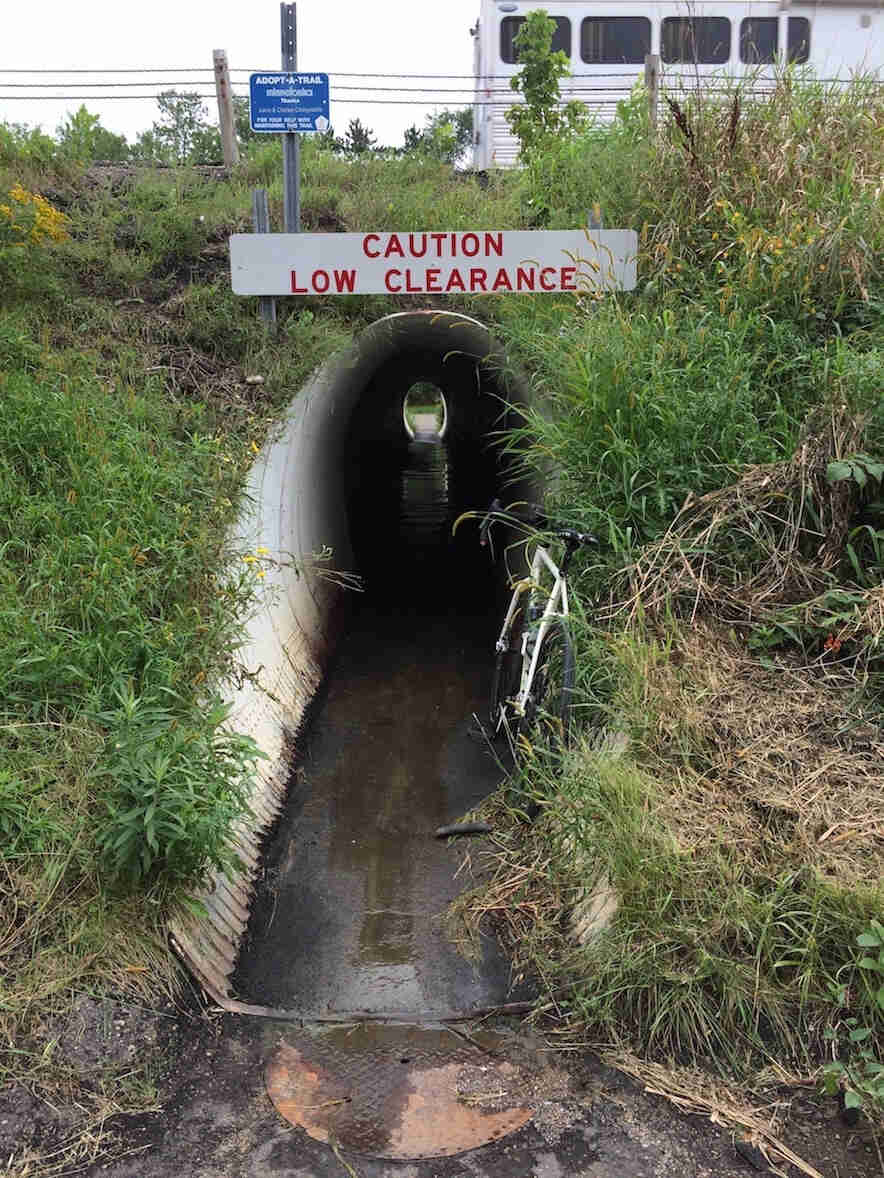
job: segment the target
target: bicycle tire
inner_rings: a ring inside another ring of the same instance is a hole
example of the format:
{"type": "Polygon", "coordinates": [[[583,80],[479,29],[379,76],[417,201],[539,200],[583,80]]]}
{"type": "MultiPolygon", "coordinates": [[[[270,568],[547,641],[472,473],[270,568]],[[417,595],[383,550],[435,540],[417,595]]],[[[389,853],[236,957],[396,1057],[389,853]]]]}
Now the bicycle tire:
{"type": "Polygon", "coordinates": [[[573,646],[567,626],[559,619],[551,623],[543,639],[530,695],[526,703],[526,712],[520,728],[520,736],[529,744],[539,743],[549,750],[568,747],[571,735],[574,699],[575,665],[573,646]]]}
{"type": "Polygon", "coordinates": [[[524,613],[522,608],[518,608],[514,614],[509,626],[503,636],[504,649],[497,652],[495,661],[490,698],[489,718],[493,735],[497,735],[501,728],[501,709],[505,721],[513,731],[516,717],[512,702],[519,692],[521,681],[522,658],[521,647],[524,613]]]}

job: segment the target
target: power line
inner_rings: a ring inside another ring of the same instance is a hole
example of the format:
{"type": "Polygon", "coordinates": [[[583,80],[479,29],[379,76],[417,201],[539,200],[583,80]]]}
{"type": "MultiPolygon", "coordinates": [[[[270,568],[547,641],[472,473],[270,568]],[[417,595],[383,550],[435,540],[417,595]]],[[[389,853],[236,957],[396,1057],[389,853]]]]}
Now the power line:
{"type": "MultiPolygon", "coordinates": [[[[448,101],[462,102],[465,106],[498,106],[504,104],[504,98],[516,104],[522,101],[521,95],[511,90],[489,90],[483,87],[483,99],[475,100],[473,91],[446,88],[438,90],[427,87],[354,87],[338,87],[339,91],[355,92],[359,94],[428,94],[432,97],[399,99],[360,97],[339,98],[336,92],[331,94],[331,101],[346,104],[392,104],[440,105],[448,101]],[[463,98],[454,100],[442,97],[451,94],[462,94],[463,98]],[[499,96],[489,100],[488,94],[499,96]]],[[[64,93],[60,94],[0,93],[0,101],[91,101],[100,102],[118,100],[153,101],[166,96],[164,91],[151,91],[146,93],[128,94],[64,93]]],[[[630,94],[630,86],[586,86],[569,88],[563,95],[559,105],[564,105],[574,97],[597,94],[630,94]]],[[[753,86],[741,88],[751,94],[772,94],[775,90],[775,82],[762,80],[753,86]]],[[[730,87],[710,85],[706,83],[700,88],[703,93],[734,93],[730,87]]],[[[207,100],[216,98],[215,92],[206,93],[187,91],[182,96],[207,100]]],[[[666,86],[664,79],[664,90],[681,93],[675,86],[666,86]]],[[[16,84],[0,82],[0,88],[8,89],[16,84]]],[[[248,94],[240,93],[234,97],[248,98],[248,94]]],[[[64,83],[59,83],[54,87],[44,86],[43,88],[60,88],[64,83]]],[[[592,98],[582,98],[584,102],[592,104],[592,98]]],[[[872,83],[877,86],[884,86],[882,81],[872,83]]],[[[20,84],[18,89],[27,89],[26,85],[20,84]]]]}
{"type": "MultiPolygon", "coordinates": [[[[74,68],[44,68],[0,67],[0,75],[21,75],[42,76],[56,74],[74,75],[147,74],[165,73],[172,74],[198,74],[215,75],[211,67],[162,67],[96,68],[92,69],[74,68]]],[[[363,78],[389,80],[427,80],[450,81],[465,80],[476,83],[476,75],[383,73],[330,71],[329,78],[363,78]]],[[[641,67],[637,65],[635,70],[625,71],[570,75],[573,80],[607,78],[636,78],[641,76],[641,67]]],[[[861,78],[813,78],[812,81],[828,84],[849,84],[856,81],[884,86],[884,79],[861,78]]],[[[230,74],[241,74],[282,72],[264,68],[252,69],[241,67],[230,69],[230,74]]],[[[481,79],[485,81],[508,81],[513,75],[482,74],[481,79]]],[[[86,83],[91,86],[114,85],[111,83],[86,83]]],[[[9,88],[23,83],[0,83],[9,88]]],[[[673,63],[683,65],[686,70],[692,69],[689,63],[673,63]]],[[[738,85],[741,78],[734,76],[731,80],[738,85]]],[[[676,70],[670,76],[681,77],[680,73],[676,70]]],[[[34,83],[34,85],[52,85],[55,83],[34,83]]],[[[302,70],[293,72],[309,73],[316,71],[302,70]]],[[[118,83],[117,85],[135,85],[138,83],[118,83]]],[[[149,83],[159,85],[165,83],[149,83]]]]}
{"type": "MultiPolygon", "coordinates": [[[[0,75],[11,74],[45,75],[52,74],[102,74],[150,74],[157,73],[180,74],[190,73],[214,75],[213,68],[189,67],[167,67],[74,69],[29,69],[18,67],[10,68],[0,67],[0,75]]],[[[360,72],[340,72],[330,71],[328,77],[397,79],[404,80],[474,80],[476,75],[382,73],[360,72]]],[[[268,69],[249,69],[243,67],[229,69],[230,74],[243,74],[285,72],[268,69]]],[[[575,77],[633,77],[633,71],[622,71],[618,73],[610,73],[586,75],[571,75],[575,77]]],[[[483,78],[494,80],[508,80],[512,75],[481,74],[483,78]]],[[[300,70],[290,72],[307,73],[318,71],[300,70]]]]}
{"type": "MultiPolygon", "coordinates": [[[[92,95],[9,95],[0,93],[0,101],[102,101],[122,100],[147,101],[154,100],[161,96],[154,94],[134,95],[126,94],[104,95],[100,96],[92,95]]],[[[435,106],[443,104],[441,99],[393,99],[353,98],[337,99],[332,97],[331,101],[342,104],[357,105],[369,104],[392,105],[414,105],[435,106]]],[[[484,101],[468,103],[472,107],[498,107],[504,105],[503,102],[484,101]]],[[[190,96],[204,99],[212,99],[217,96],[213,93],[207,94],[194,94],[190,96]]],[[[603,100],[588,100],[585,105],[607,105],[603,100]]],[[[557,106],[566,106],[566,102],[559,102],[557,106]]],[[[614,102],[613,98],[608,102],[614,102]]]]}
{"type": "Polygon", "coordinates": [[[32,69],[17,67],[12,68],[0,67],[0,74],[26,74],[35,75],[58,74],[125,74],[158,73],[204,73],[213,75],[215,71],[211,68],[197,67],[189,67],[101,68],[92,69],[74,68],[32,69]]]}
{"type": "MultiPolygon", "coordinates": [[[[366,93],[416,93],[472,95],[476,91],[470,87],[456,88],[412,87],[339,86],[331,96],[333,101],[339,91],[366,93]]],[[[149,85],[174,87],[188,84],[178,81],[170,81],[161,83],[104,83],[86,84],[90,89],[97,88],[113,89],[126,87],[130,88],[149,85]]],[[[630,92],[631,86],[582,86],[570,88],[567,93],[577,94],[607,91],[630,92]]],[[[6,89],[59,89],[65,83],[48,83],[36,84],[0,82],[0,86],[6,89]]],[[[110,95],[96,94],[87,96],[101,101],[108,97],[163,97],[168,91],[152,91],[148,94],[128,95],[110,95]]],[[[511,96],[516,92],[509,88],[497,88],[482,87],[481,91],[485,97],[493,95],[511,96]]],[[[212,97],[212,95],[198,95],[186,90],[183,96],[212,97]]],[[[35,94],[29,96],[36,99],[54,96],[35,94]]],[[[248,97],[243,92],[235,97],[248,97]]]]}

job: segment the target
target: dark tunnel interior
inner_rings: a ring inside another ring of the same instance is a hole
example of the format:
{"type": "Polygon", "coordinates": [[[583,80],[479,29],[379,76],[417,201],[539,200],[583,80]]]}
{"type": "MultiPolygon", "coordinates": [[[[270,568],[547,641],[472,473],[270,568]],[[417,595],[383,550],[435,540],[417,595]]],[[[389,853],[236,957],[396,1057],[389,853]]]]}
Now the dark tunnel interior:
{"type": "Polygon", "coordinates": [[[452,535],[453,522],[465,511],[482,511],[496,495],[517,498],[498,440],[510,412],[493,366],[446,345],[426,347],[418,332],[414,343],[404,338],[370,370],[364,369],[338,454],[352,549],[363,590],[346,594],[347,604],[323,688],[299,744],[286,810],[264,856],[264,875],[235,977],[236,991],[254,1001],[298,1010],[415,1012],[464,1008],[505,998],[510,969],[493,937],[484,938],[478,966],[463,959],[441,932],[440,913],[462,886],[450,848],[432,836],[436,827],[456,820],[496,788],[505,770],[482,729],[505,588],[502,562],[479,544],[477,521],[468,520],[452,535]],[[404,400],[415,385],[436,386],[444,398],[448,428],[440,437],[435,419],[418,423],[411,438],[403,417],[404,400]]]}
{"type": "Polygon", "coordinates": [[[516,497],[508,488],[507,465],[501,450],[500,433],[511,417],[495,374],[469,355],[403,349],[375,371],[352,415],[344,451],[343,472],[350,532],[356,567],[364,582],[365,600],[375,608],[391,608],[409,615],[453,611],[475,616],[495,610],[501,578],[487,550],[479,547],[476,522],[467,520],[452,534],[454,522],[465,511],[482,511],[497,494],[516,497]],[[444,398],[446,425],[444,436],[418,429],[412,439],[405,426],[402,410],[410,389],[418,385],[434,385],[444,398]]]}

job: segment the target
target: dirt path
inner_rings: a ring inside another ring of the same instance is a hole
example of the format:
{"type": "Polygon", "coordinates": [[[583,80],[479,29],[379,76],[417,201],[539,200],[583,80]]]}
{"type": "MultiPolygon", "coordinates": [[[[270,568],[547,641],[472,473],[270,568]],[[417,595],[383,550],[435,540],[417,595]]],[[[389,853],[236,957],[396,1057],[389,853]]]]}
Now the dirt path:
{"type": "MultiPolygon", "coordinates": [[[[332,1149],[283,1121],[264,1090],[264,1065],[279,1043],[304,1032],[279,1024],[199,1013],[181,1017],[166,1044],[171,1066],[162,1084],[162,1112],[110,1122],[117,1154],[128,1149],[128,1156],[104,1157],[85,1172],[110,1178],[275,1178],[343,1178],[354,1173],[360,1178],[709,1178],[744,1178],[760,1171],[736,1152],[731,1133],[702,1117],[684,1115],[660,1098],[647,1094],[630,1079],[602,1065],[591,1055],[565,1056],[548,1051],[534,1034],[517,1034],[510,1054],[523,1065],[528,1062],[537,1076],[534,1117],[528,1125],[508,1138],[455,1157],[415,1162],[388,1162],[332,1149]]],[[[833,1102],[819,1100],[814,1094],[792,1095],[784,1136],[794,1150],[827,1178],[872,1178],[883,1173],[870,1135],[843,1127],[833,1102]]],[[[782,1172],[791,1176],[801,1172],[786,1165],[782,1172]]]]}

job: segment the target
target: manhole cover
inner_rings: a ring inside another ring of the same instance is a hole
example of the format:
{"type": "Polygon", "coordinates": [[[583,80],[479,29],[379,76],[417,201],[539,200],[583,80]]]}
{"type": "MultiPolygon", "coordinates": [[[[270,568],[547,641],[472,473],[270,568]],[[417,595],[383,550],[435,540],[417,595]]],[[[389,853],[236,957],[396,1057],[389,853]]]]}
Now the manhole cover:
{"type": "Polygon", "coordinates": [[[369,1156],[396,1159],[451,1156],[505,1136],[527,1123],[533,1112],[522,1103],[528,1085],[523,1071],[490,1053],[501,1047],[503,1038],[486,1033],[476,1037],[484,1051],[443,1030],[390,1026],[362,1025],[356,1028],[340,1028],[315,1036],[297,1036],[280,1045],[267,1065],[267,1090],[276,1108],[288,1122],[303,1127],[311,1137],[327,1143],[331,1137],[344,1148],[369,1156]]]}

